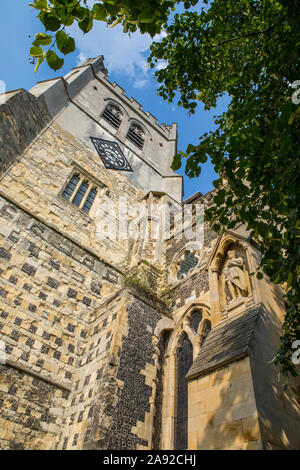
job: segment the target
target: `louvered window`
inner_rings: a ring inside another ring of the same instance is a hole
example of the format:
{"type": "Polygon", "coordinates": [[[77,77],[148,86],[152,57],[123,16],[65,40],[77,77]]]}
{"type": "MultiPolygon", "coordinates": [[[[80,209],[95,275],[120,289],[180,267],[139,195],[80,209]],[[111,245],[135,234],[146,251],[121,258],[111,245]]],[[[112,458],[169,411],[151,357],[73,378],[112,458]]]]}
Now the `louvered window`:
{"type": "Polygon", "coordinates": [[[88,214],[91,208],[97,194],[97,190],[90,181],[87,180],[82,176],[78,174],[74,174],[71,178],[66,187],[62,193],[62,197],[69,201],[77,207],[81,209],[88,214]]]}
{"type": "Polygon", "coordinates": [[[115,128],[118,129],[122,121],[122,114],[118,106],[112,104],[108,104],[103,112],[101,116],[115,128]]]}
{"type": "Polygon", "coordinates": [[[140,149],[144,148],[143,147],[145,138],[144,137],[144,133],[141,127],[136,124],[132,124],[130,127],[130,128],[127,135],[127,139],[129,140],[140,149]]]}

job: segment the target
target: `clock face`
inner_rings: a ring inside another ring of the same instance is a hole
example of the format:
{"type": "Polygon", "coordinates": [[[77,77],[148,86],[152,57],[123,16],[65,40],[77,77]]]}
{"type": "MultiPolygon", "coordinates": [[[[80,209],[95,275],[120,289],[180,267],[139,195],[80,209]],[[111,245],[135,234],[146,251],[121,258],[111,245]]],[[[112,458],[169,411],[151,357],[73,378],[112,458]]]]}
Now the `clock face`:
{"type": "Polygon", "coordinates": [[[133,171],[130,165],[118,144],[119,143],[104,140],[98,138],[90,137],[104,165],[108,169],[112,169],[126,171],[133,171]]]}

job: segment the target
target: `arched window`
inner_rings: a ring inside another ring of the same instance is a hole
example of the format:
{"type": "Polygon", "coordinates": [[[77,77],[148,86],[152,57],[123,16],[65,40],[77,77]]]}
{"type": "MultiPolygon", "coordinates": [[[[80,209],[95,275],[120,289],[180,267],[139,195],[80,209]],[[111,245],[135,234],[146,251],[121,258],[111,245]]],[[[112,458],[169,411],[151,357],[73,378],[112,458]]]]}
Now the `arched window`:
{"type": "Polygon", "coordinates": [[[177,379],[176,402],[175,440],[175,450],[182,450],[187,449],[188,443],[188,384],[185,378],[186,375],[193,363],[193,347],[186,333],[184,332],[181,338],[180,345],[177,352],[177,379]]]}
{"type": "Polygon", "coordinates": [[[190,316],[189,322],[191,329],[195,332],[193,333],[197,333],[199,325],[202,319],[202,311],[198,309],[194,309],[190,316]]]}
{"type": "Polygon", "coordinates": [[[97,194],[97,190],[92,184],[92,183],[78,174],[74,174],[71,178],[67,185],[62,193],[63,198],[69,201],[77,207],[83,210],[84,212],[89,213],[90,210],[97,194]]]}
{"type": "Polygon", "coordinates": [[[211,322],[209,320],[205,320],[205,322],[204,324],[201,333],[200,344],[201,348],[204,344],[210,331],[211,331],[211,322]]]}
{"type": "Polygon", "coordinates": [[[130,127],[127,135],[127,139],[129,140],[136,146],[140,149],[142,149],[144,144],[145,139],[145,135],[143,129],[138,124],[134,123],[132,123],[130,127]]]}
{"type": "Polygon", "coordinates": [[[114,128],[118,129],[122,121],[122,113],[120,109],[117,105],[110,103],[106,106],[106,107],[102,113],[101,117],[111,124],[114,128]]]}

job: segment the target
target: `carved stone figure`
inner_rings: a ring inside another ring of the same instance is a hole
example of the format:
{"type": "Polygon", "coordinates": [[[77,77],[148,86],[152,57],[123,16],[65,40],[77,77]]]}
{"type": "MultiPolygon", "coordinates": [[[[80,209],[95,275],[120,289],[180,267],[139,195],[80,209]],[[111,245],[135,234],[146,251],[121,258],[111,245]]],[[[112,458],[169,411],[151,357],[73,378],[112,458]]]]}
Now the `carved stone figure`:
{"type": "Polygon", "coordinates": [[[225,277],[225,282],[228,288],[230,299],[228,300],[233,300],[239,297],[246,297],[246,282],[245,275],[243,269],[243,265],[244,263],[242,257],[236,257],[235,251],[231,250],[233,251],[228,251],[228,257],[226,261],[224,266],[223,273],[225,277]]]}

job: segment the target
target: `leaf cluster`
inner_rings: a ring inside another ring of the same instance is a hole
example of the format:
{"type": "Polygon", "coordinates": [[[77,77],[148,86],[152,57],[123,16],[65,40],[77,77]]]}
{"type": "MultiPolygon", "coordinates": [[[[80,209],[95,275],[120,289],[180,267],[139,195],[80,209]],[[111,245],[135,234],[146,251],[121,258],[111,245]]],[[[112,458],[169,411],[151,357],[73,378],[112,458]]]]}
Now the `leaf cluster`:
{"type": "Polygon", "coordinates": [[[148,33],[153,37],[160,32],[170,13],[170,9],[174,9],[176,3],[183,3],[187,9],[199,0],[110,0],[96,1],[90,7],[86,0],[35,0],[29,5],[39,11],[38,16],[46,32],[37,34],[30,51],[30,55],[37,60],[36,70],[45,59],[50,67],[56,71],[64,65],[64,59],[59,54],[65,55],[75,50],[75,40],[66,33],[66,28],[76,22],[85,35],[93,28],[94,21],[103,21],[112,26],[122,24],[124,32],[131,33],[138,29],[142,33],[148,33]],[[56,33],[53,36],[48,32],[56,33]]]}
{"type": "Polygon", "coordinates": [[[186,158],[185,173],[192,178],[200,174],[202,164],[210,158],[219,177],[214,183],[216,190],[214,205],[206,214],[217,232],[224,227],[232,229],[242,222],[250,232],[250,239],[255,240],[262,255],[261,268],[257,275],[260,279],[263,271],[273,282],[284,286],[287,311],[284,322],[280,350],[275,358],[275,362],[281,364],[283,373],[297,374],[296,365],[291,362],[293,341],[300,338],[299,292],[300,226],[299,216],[300,148],[300,99],[296,102],[291,100],[294,90],[291,86],[300,76],[300,6],[296,0],[217,0],[205,4],[200,13],[188,12],[176,16],[166,30],[167,36],[160,42],[152,43],[149,63],[154,68],[160,59],[166,61],[168,66],[155,72],[160,86],[158,92],[165,99],[171,102],[175,101],[190,113],[194,113],[199,102],[204,103],[206,109],[214,108],[220,96],[229,95],[230,101],[227,111],[215,118],[216,130],[200,137],[198,144],[190,144],[185,152],[179,152],[174,159],[172,167],[176,171],[186,158]]]}

